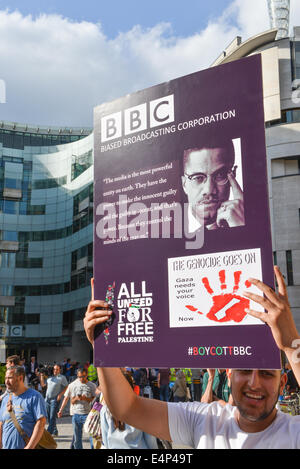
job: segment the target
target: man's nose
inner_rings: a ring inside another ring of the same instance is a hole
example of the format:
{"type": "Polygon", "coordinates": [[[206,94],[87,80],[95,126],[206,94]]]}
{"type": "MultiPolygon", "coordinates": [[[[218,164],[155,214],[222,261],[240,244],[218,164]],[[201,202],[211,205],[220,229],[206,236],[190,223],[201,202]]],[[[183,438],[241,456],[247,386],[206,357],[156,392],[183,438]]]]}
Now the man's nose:
{"type": "Polygon", "coordinates": [[[248,384],[252,389],[256,389],[259,388],[260,384],[260,379],[259,370],[252,370],[252,372],[249,377],[249,381],[248,384]]]}
{"type": "Polygon", "coordinates": [[[202,188],[202,194],[207,195],[211,194],[216,193],[216,184],[213,178],[213,177],[208,175],[206,181],[203,183],[202,188]]]}

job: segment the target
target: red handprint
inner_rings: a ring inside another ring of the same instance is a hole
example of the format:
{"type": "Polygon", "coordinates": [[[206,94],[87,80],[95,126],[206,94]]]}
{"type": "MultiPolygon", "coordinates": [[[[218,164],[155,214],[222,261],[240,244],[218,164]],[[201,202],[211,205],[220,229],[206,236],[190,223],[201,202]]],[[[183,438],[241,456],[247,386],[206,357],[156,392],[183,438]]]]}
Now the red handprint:
{"type": "MultiPolygon", "coordinates": [[[[226,322],[233,321],[238,323],[242,321],[246,315],[245,309],[249,307],[251,301],[236,294],[239,286],[242,271],[236,271],[234,274],[234,285],[232,293],[223,293],[213,296],[214,292],[210,286],[208,278],[204,277],[202,280],[203,285],[213,300],[213,305],[206,316],[208,319],[217,322],[226,322]]],[[[227,289],[225,274],[225,270],[219,271],[220,287],[222,291],[227,289]]],[[[189,305],[185,305],[189,310],[203,315],[203,313],[193,306],[189,305]]],[[[250,282],[246,281],[244,285],[248,288],[251,286],[250,282]]]]}

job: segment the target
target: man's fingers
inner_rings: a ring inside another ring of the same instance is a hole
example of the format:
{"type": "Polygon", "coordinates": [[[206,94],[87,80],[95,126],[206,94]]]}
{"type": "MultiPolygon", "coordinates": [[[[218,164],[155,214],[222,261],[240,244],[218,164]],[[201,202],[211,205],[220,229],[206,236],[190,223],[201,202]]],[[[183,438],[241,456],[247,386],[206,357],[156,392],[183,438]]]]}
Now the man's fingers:
{"type": "Polygon", "coordinates": [[[112,311],[108,310],[98,311],[100,310],[95,310],[95,311],[88,314],[86,316],[84,322],[89,326],[93,325],[93,323],[98,321],[99,323],[104,322],[107,320],[108,320],[112,313],[112,311]]]}
{"type": "Polygon", "coordinates": [[[96,309],[101,310],[106,310],[108,305],[107,302],[100,300],[93,300],[89,302],[88,307],[86,313],[87,314],[92,312],[96,310],[96,309]]]}
{"type": "Polygon", "coordinates": [[[98,325],[103,323],[109,319],[109,316],[107,315],[102,315],[104,316],[99,316],[92,318],[91,317],[88,321],[88,327],[90,328],[94,328],[98,325]]]}
{"type": "Polygon", "coordinates": [[[280,305],[280,302],[277,296],[275,291],[272,288],[265,284],[261,281],[257,279],[251,278],[248,279],[251,284],[255,286],[264,293],[267,298],[274,304],[278,306],[280,305]]]}
{"type": "Polygon", "coordinates": [[[228,179],[230,183],[232,190],[234,199],[243,199],[243,192],[237,181],[232,172],[229,172],[228,175],[228,179]]]}
{"type": "Polygon", "coordinates": [[[282,274],[278,266],[274,266],[274,269],[277,282],[278,286],[278,293],[283,296],[287,298],[287,290],[285,282],[282,274]]]}
{"type": "Polygon", "coordinates": [[[245,291],[243,292],[243,296],[259,304],[266,309],[270,309],[273,305],[270,301],[270,300],[264,297],[251,292],[245,291]]]}
{"type": "Polygon", "coordinates": [[[258,319],[262,321],[263,322],[267,323],[268,315],[267,313],[261,312],[255,310],[249,309],[245,309],[245,312],[258,319]]]}

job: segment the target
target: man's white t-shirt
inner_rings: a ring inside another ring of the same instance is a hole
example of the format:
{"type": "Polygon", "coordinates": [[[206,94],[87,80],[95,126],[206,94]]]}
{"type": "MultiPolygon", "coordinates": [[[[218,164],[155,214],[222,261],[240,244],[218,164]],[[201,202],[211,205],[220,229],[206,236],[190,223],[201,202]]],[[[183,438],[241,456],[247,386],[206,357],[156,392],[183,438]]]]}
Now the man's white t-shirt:
{"type": "Polygon", "coordinates": [[[294,416],[278,411],[275,419],[270,426],[263,431],[255,433],[246,433],[240,429],[234,415],[238,409],[228,404],[223,406],[216,402],[209,404],[195,402],[191,403],[168,403],[169,429],[173,443],[192,447],[198,449],[300,449],[300,416],[294,416]]]}
{"type": "MultiPolygon", "coordinates": [[[[97,386],[93,383],[89,381],[85,383],[81,382],[81,380],[77,378],[76,380],[70,383],[63,397],[68,397],[71,399],[74,397],[81,395],[90,398],[95,397],[96,391],[97,386]]],[[[91,408],[91,403],[84,400],[80,400],[75,403],[70,405],[70,415],[78,414],[81,415],[85,415],[89,413],[91,408]]]]}

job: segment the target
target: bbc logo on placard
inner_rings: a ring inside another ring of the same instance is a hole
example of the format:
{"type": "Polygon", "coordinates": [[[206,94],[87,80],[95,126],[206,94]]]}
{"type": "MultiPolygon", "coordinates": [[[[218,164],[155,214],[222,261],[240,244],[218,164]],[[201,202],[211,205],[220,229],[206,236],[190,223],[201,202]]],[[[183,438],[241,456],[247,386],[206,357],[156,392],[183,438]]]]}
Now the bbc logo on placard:
{"type": "Polygon", "coordinates": [[[144,131],[150,128],[161,126],[174,121],[174,95],[170,95],[148,102],[105,116],[101,120],[101,141],[104,142],[114,139],[122,138],[123,135],[129,135],[138,132],[144,131]]]}

